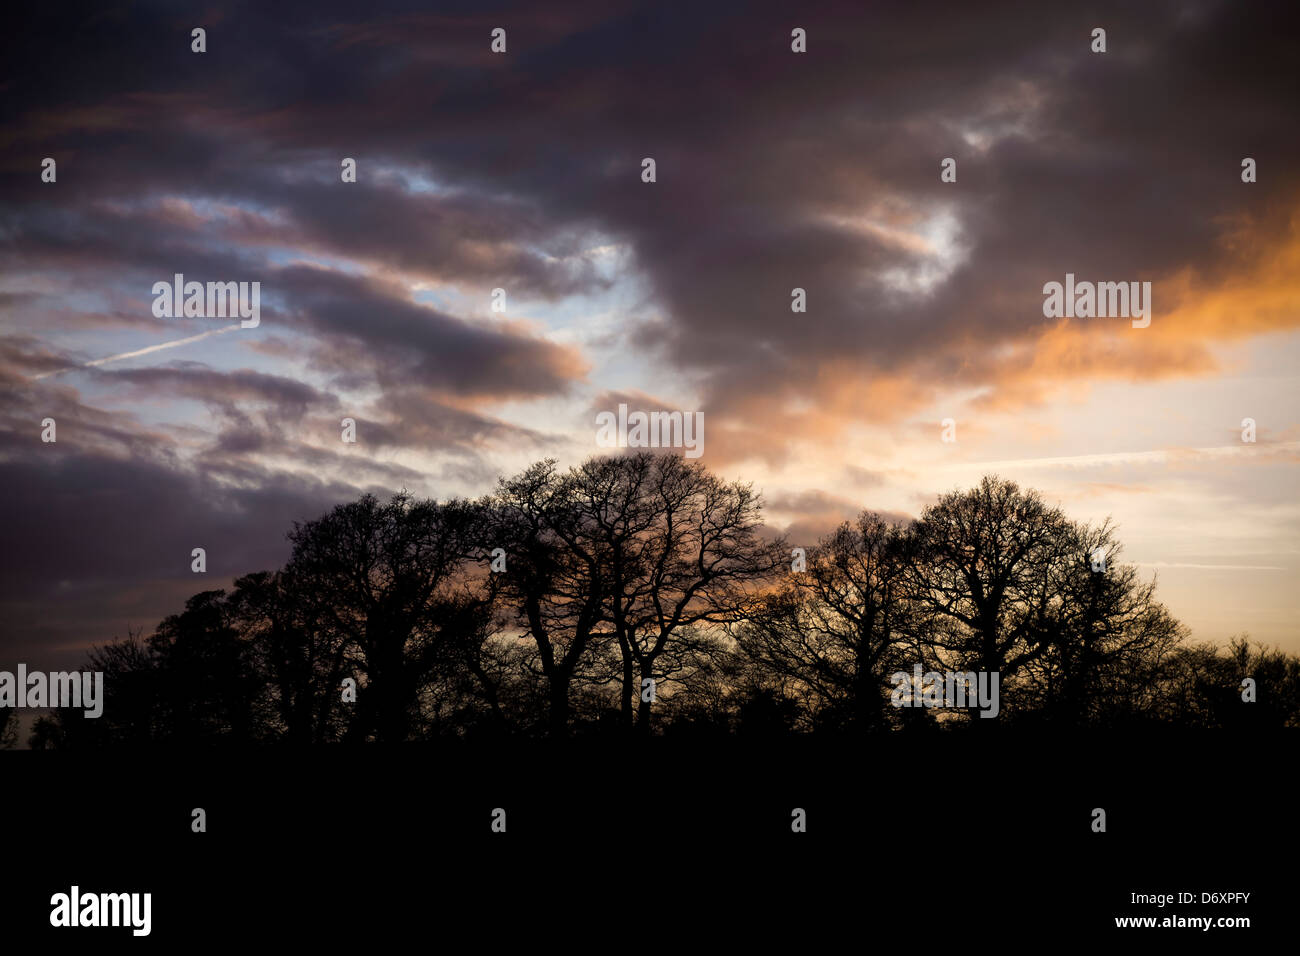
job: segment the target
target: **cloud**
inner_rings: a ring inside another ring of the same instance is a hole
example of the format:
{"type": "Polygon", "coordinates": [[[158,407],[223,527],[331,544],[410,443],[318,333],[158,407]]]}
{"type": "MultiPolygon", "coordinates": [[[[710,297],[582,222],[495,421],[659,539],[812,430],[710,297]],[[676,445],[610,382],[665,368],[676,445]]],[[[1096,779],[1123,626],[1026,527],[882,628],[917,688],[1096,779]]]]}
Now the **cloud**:
{"type": "Polygon", "coordinates": [[[941,470],[989,472],[1037,468],[1081,468],[1114,466],[1136,463],[1161,464],[1194,462],[1198,460],[1254,457],[1295,461],[1300,449],[1300,440],[1269,444],[1244,444],[1196,448],[1177,448],[1048,457],[998,461],[966,462],[940,466],[941,470]]]}
{"type": "Polygon", "coordinates": [[[909,523],[913,517],[898,512],[867,507],[855,500],[816,489],[796,492],[778,492],[765,496],[765,509],[769,519],[790,518],[783,530],[793,545],[806,546],[814,544],[831,533],[844,522],[853,522],[865,509],[877,512],[888,522],[899,524],[909,523]]]}
{"type": "Polygon", "coordinates": [[[227,586],[233,577],[258,569],[278,567],[289,554],[284,535],[293,519],[306,520],[359,493],[353,486],[303,480],[303,476],[261,471],[234,487],[200,471],[179,469],[165,459],[125,459],[77,453],[42,462],[0,461],[0,480],[7,493],[0,502],[0,520],[5,523],[7,546],[0,557],[0,601],[6,609],[6,630],[0,645],[0,661],[40,659],[77,667],[88,645],[124,636],[128,627],[151,629],[162,617],[179,609],[187,596],[201,590],[227,586]],[[206,548],[208,573],[201,576],[190,571],[190,551],[196,547],[206,548]]]}
{"type": "MultiPolygon", "coordinates": [[[[186,345],[240,328],[238,324],[204,332],[181,339],[155,345],[94,360],[72,367],[85,369],[99,366],[113,362],[139,357],[159,351],[186,345]]],[[[67,368],[37,374],[32,377],[35,381],[72,369],[67,368]]]]}
{"type": "MultiPolygon", "coordinates": [[[[859,430],[900,428],[960,395],[986,421],[1067,399],[1093,383],[1163,383],[1225,375],[1240,344],[1300,327],[1300,134],[1288,70],[1299,13],[1294,4],[1173,3],[1101,3],[1085,23],[1065,8],[1017,3],[864,6],[835,0],[799,7],[810,52],[792,54],[788,5],[732,1],[695,7],[687,24],[649,3],[590,2],[488,13],[464,3],[432,12],[407,4],[221,2],[209,10],[209,53],[189,52],[188,25],[160,7],[37,6],[0,39],[11,111],[0,133],[0,461],[33,515],[71,512],[95,528],[170,554],[195,535],[216,535],[233,561],[273,560],[267,529],[360,488],[420,481],[483,484],[505,459],[581,445],[591,409],[638,403],[705,411],[708,464],[802,465],[810,448],[839,473],[859,430]],[[200,321],[153,319],[148,289],[177,272],[204,281],[262,281],[262,326],[233,337],[200,321]],[[1153,325],[1136,331],[1124,320],[1045,321],[1041,287],[1069,273],[1096,280],[1153,282],[1153,325]],[[133,525],[95,521],[73,493],[133,517],[133,525]],[[509,54],[491,54],[487,34],[499,21],[509,28],[509,54]],[[487,292],[501,286],[513,305],[505,317],[487,312],[487,292]],[[1107,24],[1111,53],[1089,53],[1092,22],[1107,24]],[[358,421],[358,446],[337,441],[343,414],[358,421]],[[59,420],[58,445],[36,439],[43,416],[59,420]],[[57,184],[38,181],[43,156],[58,159],[57,184]],[[1239,181],[1244,155],[1258,159],[1259,182],[1239,181]],[[358,183],[339,180],[342,157],[358,160],[358,183]],[[942,158],[957,159],[957,183],[939,182],[942,158]],[[807,291],[808,312],[790,312],[792,288],[807,291]],[[657,159],[658,182],[640,182],[645,156],[657,159]],[[185,346],[187,363],[164,362],[162,351],[185,346]],[[193,510],[194,531],[173,526],[193,510]]],[[[76,572],[99,583],[68,607],[157,608],[192,584],[166,567],[94,546],[76,572]],[[99,559],[122,562],[123,576],[98,578],[99,559]]],[[[1186,448],[1041,457],[1029,442],[988,453],[1006,459],[959,467],[1072,470],[1249,455],[1292,461],[1294,442],[1216,449],[1186,448]]],[[[857,511],[851,499],[792,488],[780,496],[792,533],[818,535],[857,511]]],[[[19,628],[65,645],[87,632],[38,622],[32,602],[19,628]]],[[[847,482],[875,496],[910,468],[847,473],[847,482]]],[[[60,597],[32,578],[32,601],[60,597]]],[[[41,574],[58,576],[55,556],[41,552],[41,574]]],[[[53,547],[29,526],[24,547],[53,547]]],[[[963,418],[963,440],[983,434],[963,418]]]]}

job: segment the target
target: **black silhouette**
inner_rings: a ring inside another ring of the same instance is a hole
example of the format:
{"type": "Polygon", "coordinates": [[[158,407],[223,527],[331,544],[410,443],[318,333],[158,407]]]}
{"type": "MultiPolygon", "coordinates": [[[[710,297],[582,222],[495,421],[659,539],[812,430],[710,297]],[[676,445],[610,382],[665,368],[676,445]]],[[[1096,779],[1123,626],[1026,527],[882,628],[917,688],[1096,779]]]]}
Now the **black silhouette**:
{"type": "MultiPolygon", "coordinates": [[[[106,705],[97,721],[57,712],[36,722],[32,747],[89,747],[125,744],[277,742],[296,746],[505,736],[854,734],[1012,725],[1111,728],[1152,724],[1256,729],[1300,725],[1300,658],[1235,640],[1226,648],[1187,645],[1185,630],[1155,598],[1155,583],[1122,562],[1112,527],[1080,525],[1015,483],[987,476],[974,490],[946,494],[912,523],[896,524],[868,511],[807,549],[802,566],[789,542],[762,527],[761,501],[749,485],[726,483],[680,456],[644,454],[595,458],[562,473],[551,460],[535,464],[478,501],[420,502],[401,492],[385,504],[369,494],[289,531],[293,553],[283,569],[244,575],[230,591],[202,591],[146,638],[138,632],[92,651],[88,666],[105,672],[106,705]],[[994,721],[967,711],[891,707],[891,674],[918,666],[935,671],[997,671],[1001,678],[1000,708],[994,721]],[[1242,700],[1245,679],[1255,681],[1255,702],[1242,700]]],[[[15,733],[0,723],[0,745],[15,733]]]]}

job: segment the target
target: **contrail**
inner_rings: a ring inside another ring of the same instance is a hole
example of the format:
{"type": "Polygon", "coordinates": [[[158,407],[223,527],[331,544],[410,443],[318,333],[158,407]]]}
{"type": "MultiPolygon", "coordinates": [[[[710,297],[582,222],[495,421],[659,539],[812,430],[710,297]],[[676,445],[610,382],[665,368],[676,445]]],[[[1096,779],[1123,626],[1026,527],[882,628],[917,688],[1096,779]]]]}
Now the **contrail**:
{"type": "Polygon", "coordinates": [[[1178,458],[1222,457],[1278,451],[1288,451],[1300,448],[1300,440],[1259,445],[1247,444],[1194,448],[1179,448],[1145,451],[1093,454],[998,461],[955,463],[939,466],[940,470],[951,471],[970,469],[1000,469],[1046,467],[1088,467],[1143,462],[1163,463],[1178,458]]]}
{"type": "Polygon", "coordinates": [[[90,361],[79,366],[71,366],[35,375],[34,379],[38,380],[67,371],[97,366],[107,363],[136,357],[162,350],[185,345],[216,335],[240,328],[240,323],[229,326],[204,332],[183,339],[150,346],[137,350],[110,356],[90,361]]]}
{"type": "Polygon", "coordinates": [[[1287,571],[1286,567],[1274,566],[1226,565],[1216,564],[1204,564],[1159,561],[1155,562],[1132,562],[1137,567],[1193,569],[1227,571],[1235,570],[1252,571],[1287,571]]]}

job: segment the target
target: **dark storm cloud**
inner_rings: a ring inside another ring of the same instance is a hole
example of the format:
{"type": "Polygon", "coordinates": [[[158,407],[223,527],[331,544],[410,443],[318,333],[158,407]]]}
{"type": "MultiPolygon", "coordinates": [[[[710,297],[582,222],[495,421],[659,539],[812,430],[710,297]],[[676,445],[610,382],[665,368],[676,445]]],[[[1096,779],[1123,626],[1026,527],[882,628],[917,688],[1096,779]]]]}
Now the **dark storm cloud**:
{"type": "Polygon", "coordinates": [[[334,345],[351,340],[351,348],[343,348],[339,364],[374,363],[381,384],[417,382],[467,396],[496,397],[538,396],[562,391],[584,371],[580,357],[570,349],[527,336],[515,326],[475,324],[399,297],[397,290],[374,281],[329,270],[290,266],[276,272],[274,288],[295,305],[292,321],[303,324],[334,345]]]}
{"type": "MultiPolygon", "coordinates": [[[[545,342],[515,326],[474,324],[414,303],[394,285],[322,268],[267,267],[260,250],[235,245],[209,246],[202,223],[100,207],[77,215],[75,231],[62,231],[57,217],[45,217],[39,210],[10,217],[13,241],[0,243],[0,254],[15,268],[35,272],[75,270],[87,288],[103,288],[102,281],[121,283],[123,275],[134,274],[140,315],[151,315],[153,282],[170,282],[177,271],[192,280],[256,279],[262,283],[269,316],[277,316],[275,301],[322,341],[351,340],[354,349],[388,364],[397,353],[409,357],[403,368],[452,391],[513,395],[563,391],[571,377],[581,374],[582,362],[571,350],[545,342]]],[[[160,331],[168,320],[156,320],[160,331]]]]}
{"type": "Polygon", "coordinates": [[[103,107],[101,125],[74,112],[75,90],[61,77],[38,95],[81,125],[28,109],[12,139],[51,150],[58,136],[111,144],[110,170],[142,189],[181,185],[216,198],[282,206],[288,236],[480,282],[502,276],[553,297],[595,281],[584,264],[554,265],[521,245],[594,227],[630,244],[669,321],[652,330],[674,364],[707,372],[711,404],[741,415],[755,390],[792,391],[826,357],[855,358],[866,372],[956,374],[964,384],[991,384],[1000,368],[968,348],[973,327],[987,348],[1041,331],[1041,285],[1067,271],[1120,278],[1232,268],[1216,241],[1226,214],[1254,215],[1264,228],[1282,229],[1295,147],[1287,7],[1264,4],[1241,17],[1231,4],[1103,5],[1083,13],[1040,5],[898,4],[864,11],[856,5],[709,5],[678,19],[649,6],[548,15],[466,7],[430,14],[407,4],[369,9],[313,4],[270,16],[255,4],[219,6],[200,72],[174,17],[148,5],[156,18],[127,32],[124,19],[98,15],[80,30],[58,29],[64,46],[96,44],[107,81],[82,108],[103,107]],[[424,167],[456,194],[404,200],[396,190],[283,184],[288,170],[356,154],[366,163],[424,167]],[[947,209],[955,220],[964,260],[931,290],[901,294],[889,276],[925,269],[931,257],[898,239],[947,209]],[[1273,171],[1250,191],[1236,177],[1239,159],[1249,152],[1273,171]],[[515,28],[505,58],[487,53],[487,31],[496,23],[515,28]],[[809,289],[810,316],[793,322],[787,303],[792,286],[809,289]],[[789,53],[789,28],[795,19],[810,32],[810,54],[789,53]],[[1089,30],[1100,23],[1109,31],[1110,52],[1099,57],[1088,50],[1089,30]],[[638,161],[651,154],[659,161],[659,183],[641,185],[638,161]],[[957,158],[960,187],[939,183],[938,160],[957,158]],[[492,253],[476,263],[457,236],[481,237],[492,253]],[[147,53],[160,70],[144,77],[137,61],[147,53]]]}
{"type": "Polygon", "coordinates": [[[469,410],[452,406],[425,390],[417,388],[395,388],[385,392],[381,405],[387,422],[358,420],[359,433],[364,433],[367,441],[379,447],[400,447],[433,449],[456,448],[471,448],[486,440],[507,441],[517,446],[542,448],[546,435],[469,410]]]}
{"type": "Polygon", "coordinates": [[[133,391],[146,395],[167,395],[196,400],[230,410],[249,402],[272,405],[277,417],[297,420],[314,408],[329,410],[339,407],[337,399],[295,379],[244,369],[226,372],[213,369],[199,362],[176,361],[163,366],[94,372],[91,377],[109,388],[119,383],[127,387],[120,390],[129,396],[133,391]]]}
{"type": "MultiPolygon", "coordinates": [[[[376,387],[380,398],[353,416],[377,447],[453,449],[448,477],[487,474],[473,450],[485,438],[541,439],[474,406],[563,395],[587,374],[584,357],[517,324],[471,320],[413,301],[390,273],[553,300],[608,288],[586,249],[594,238],[624,244],[660,315],[630,338],[703,387],[711,457],[776,453],[793,436],[830,438],[838,420],[900,418],[937,387],[987,386],[1028,402],[1042,383],[1105,371],[1099,360],[1027,371],[1003,349],[1032,344],[1043,328],[1041,286],[1070,272],[1106,280],[1156,279],[1156,318],[1141,366],[1171,374],[1211,367],[1200,342],[1164,343],[1160,279],[1190,269],[1210,282],[1245,270],[1253,256],[1286,240],[1296,205],[1296,5],[1215,3],[1013,4],[698,4],[674,13],[657,4],[590,3],[523,10],[477,4],[221,3],[187,11],[167,2],[25,6],[0,37],[0,272],[30,278],[41,291],[6,291],[0,302],[13,333],[0,342],[0,477],[12,539],[3,568],[9,635],[0,651],[101,640],[130,623],[149,626],[197,587],[187,565],[190,547],[207,546],[211,581],[283,560],[283,529],[358,490],[267,470],[255,457],[278,449],[315,468],[342,457],[287,438],[271,418],[336,428],[337,409],[317,387],[281,377],[179,366],[116,374],[127,386],[216,405],[225,423],[194,464],[181,461],[173,434],[104,411],[59,379],[29,380],[75,359],[37,342],[45,329],[132,324],[170,329],[149,315],[149,284],[179,271],[199,280],[263,280],[266,342],[342,387],[376,387]],[[782,405],[794,398],[820,409],[824,419],[804,428],[782,405]],[[364,274],[299,264],[315,255],[362,264],[364,274]],[[36,438],[43,415],[59,419],[60,445],[44,447],[36,438]],[[498,24],[509,31],[509,54],[492,56],[487,33],[498,24]],[[1260,161],[1260,182],[1243,186],[1238,163],[1247,154],[1260,161]],[[361,181],[338,182],[341,157],[358,159],[361,181]],[[1107,28],[1110,53],[1088,52],[1092,27],[1107,28]],[[790,288],[808,290],[809,314],[790,314],[790,288]],[[791,27],[808,29],[809,54],[790,53],[791,27]],[[58,184],[38,181],[43,156],[59,159],[58,184]],[[189,30],[206,26],[209,53],[190,53],[189,30]],[[939,160],[957,158],[958,184],[939,183],[939,160]],[[59,290],[101,297],[103,309],[64,301],[59,290]],[[1251,241],[1227,249],[1220,239],[1238,223],[1251,241]],[[640,160],[657,159],[658,183],[640,182],[640,160]]],[[[808,534],[851,514],[847,501],[787,501],[808,534]]],[[[1236,335],[1226,322],[1203,335],[1236,335]]]]}
{"type": "Polygon", "coordinates": [[[71,443],[84,450],[117,455],[170,455],[169,442],[163,434],[143,427],[129,417],[103,410],[83,402],[77,390],[53,380],[40,383],[33,382],[26,373],[32,366],[49,368],[55,363],[52,353],[31,347],[22,337],[0,337],[0,454],[17,457],[63,457],[69,443],[59,445],[57,438],[71,439],[71,443]],[[56,442],[41,442],[42,422],[51,417],[56,423],[56,442]]]}
{"type": "Polygon", "coordinates": [[[35,653],[66,666],[78,666],[87,645],[126,635],[127,627],[151,629],[164,615],[177,611],[187,596],[200,590],[228,586],[230,578],[258,569],[278,567],[289,554],[285,534],[293,520],[308,520],[358,493],[353,487],[263,471],[242,487],[216,482],[206,472],[183,470],[165,460],[68,454],[45,461],[0,461],[0,521],[6,529],[6,546],[0,554],[0,601],[6,608],[5,628],[0,641],[0,663],[30,660],[35,653]],[[191,572],[191,550],[197,546],[207,550],[207,574],[191,572]]]}

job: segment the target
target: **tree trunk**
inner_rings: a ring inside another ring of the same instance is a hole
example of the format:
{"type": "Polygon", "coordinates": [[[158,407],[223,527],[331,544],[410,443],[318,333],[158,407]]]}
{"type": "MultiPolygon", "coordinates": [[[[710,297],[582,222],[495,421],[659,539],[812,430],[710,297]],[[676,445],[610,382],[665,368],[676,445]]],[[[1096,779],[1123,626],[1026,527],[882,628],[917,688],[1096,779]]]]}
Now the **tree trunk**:
{"type": "Polygon", "coordinates": [[[650,723],[652,703],[644,698],[644,681],[648,678],[652,668],[651,662],[647,662],[641,672],[642,681],[637,697],[638,702],[637,706],[636,731],[639,736],[648,736],[650,732],[650,723]]]}
{"type": "Polygon", "coordinates": [[[621,722],[625,731],[631,731],[634,722],[633,704],[636,675],[633,660],[629,648],[623,647],[623,679],[621,693],[621,722]]]}
{"type": "Polygon", "coordinates": [[[557,671],[553,671],[549,678],[550,690],[550,702],[549,715],[550,733],[552,737],[564,737],[568,735],[569,725],[569,691],[570,675],[566,672],[557,671]]]}

